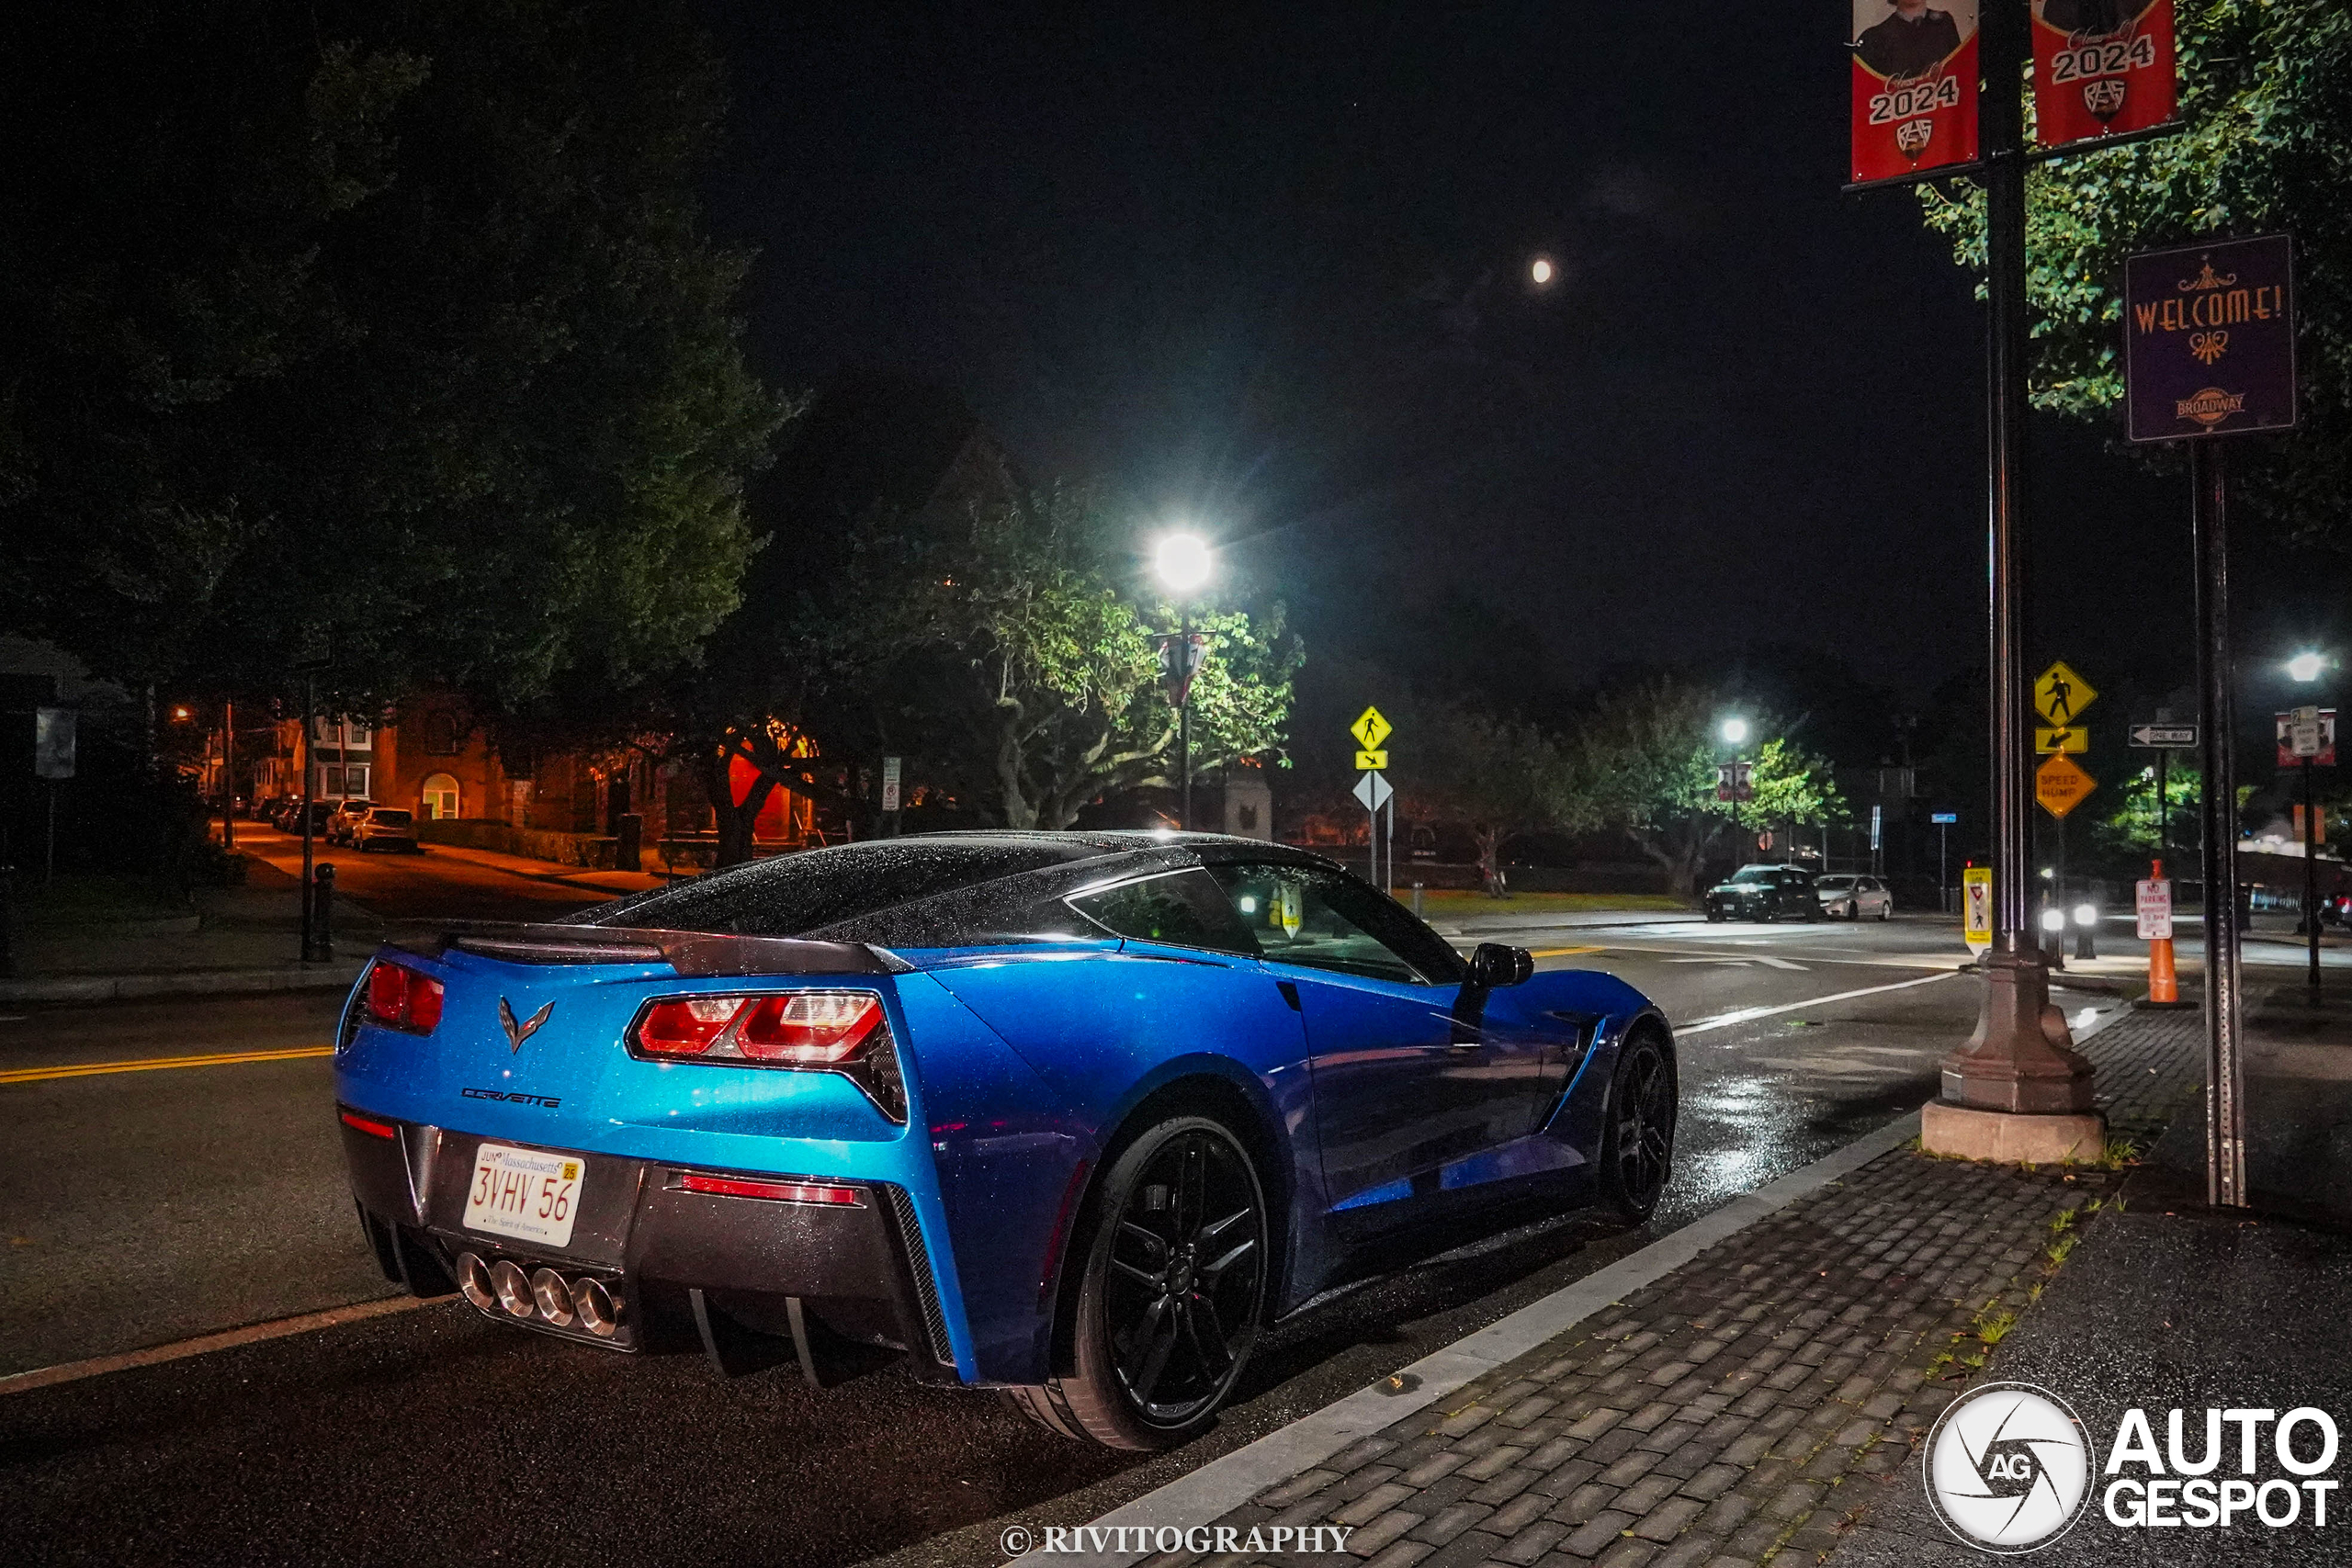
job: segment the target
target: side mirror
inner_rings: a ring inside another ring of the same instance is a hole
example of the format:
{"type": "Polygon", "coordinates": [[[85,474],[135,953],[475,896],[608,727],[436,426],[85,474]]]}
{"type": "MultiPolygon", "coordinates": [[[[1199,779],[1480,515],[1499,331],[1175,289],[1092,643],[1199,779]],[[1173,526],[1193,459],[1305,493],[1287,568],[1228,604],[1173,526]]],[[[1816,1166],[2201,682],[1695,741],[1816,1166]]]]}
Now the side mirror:
{"type": "Polygon", "coordinates": [[[1503,944],[1487,942],[1479,944],[1469,959],[1470,980],[1473,984],[1489,988],[1514,986],[1527,981],[1533,974],[1533,958],[1527,950],[1503,944]]]}

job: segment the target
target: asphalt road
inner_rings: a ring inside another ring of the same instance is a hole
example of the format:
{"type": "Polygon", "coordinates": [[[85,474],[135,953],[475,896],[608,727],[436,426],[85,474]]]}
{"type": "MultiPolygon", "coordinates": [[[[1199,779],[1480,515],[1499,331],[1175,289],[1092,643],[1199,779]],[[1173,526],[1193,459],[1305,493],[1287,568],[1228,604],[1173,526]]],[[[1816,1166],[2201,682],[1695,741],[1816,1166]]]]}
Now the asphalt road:
{"type": "MultiPolygon", "coordinates": [[[[1973,1023],[1977,984],[1949,924],[1900,921],[1884,927],[1532,929],[1512,933],[1547,965],[1606,966],[1657,997],[1681,1034],[1684,1109],[1675,1182],[1651,1225],[1632,1231],[1584,1215],[1506,1236],[1326,1303],[1267,1337],[1238,1408],[1192,1450],[1147,1461],[1080,1448],[1033,1427],[989,1397],[922,1386],[888,1371],[820,1394],[780,1374],[722,1384],[695,1357],[628,1360],[504,1328],[449,1303],[0,1398],[0,1522],[17,1560],[443,1560],[574,1551],[607,1562],[851,1563],[892,1553],[909,1564],[988,1562],[1001,1522],[1074,1523],[1379,1377],[1881,1123],[1933,1094],[1936,1062],[1973,1023]]],[[[327,1062],[311,1057],[0,1083],[0,1371],[51,1364],[382,1293],[351,1219],[328,1115],[327,1062]]],[[[0,1025],[0,1073],[126,1059],[324,1045],[333,1002],[267,998],[29,1010],[0,1025]]],[[[2070,1010],[2114,999],[2061,993],[2070,1010]]]]}

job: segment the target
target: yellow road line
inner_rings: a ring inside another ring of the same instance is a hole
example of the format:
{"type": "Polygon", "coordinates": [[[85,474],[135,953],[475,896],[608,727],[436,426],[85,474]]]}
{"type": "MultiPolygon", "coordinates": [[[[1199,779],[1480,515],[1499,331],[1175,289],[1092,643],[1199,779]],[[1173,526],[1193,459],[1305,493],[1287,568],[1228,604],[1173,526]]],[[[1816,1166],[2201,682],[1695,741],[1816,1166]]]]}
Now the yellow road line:
{"type": "Polygon", "coordinates": [[[333,1055],[333,1046],[313,1046],[285,1049],[58,1066],[0,1071],[0,1085],[35,1082],[71,1077],[166,1069],[320,1057],[333,1055]]]}
{"type": "Polygon", "coordinates": [[[1531,955],[1536,959],[1594,953],[1605,951],[1601,946],[1592,945],[1533,950],[1531,955]]]}

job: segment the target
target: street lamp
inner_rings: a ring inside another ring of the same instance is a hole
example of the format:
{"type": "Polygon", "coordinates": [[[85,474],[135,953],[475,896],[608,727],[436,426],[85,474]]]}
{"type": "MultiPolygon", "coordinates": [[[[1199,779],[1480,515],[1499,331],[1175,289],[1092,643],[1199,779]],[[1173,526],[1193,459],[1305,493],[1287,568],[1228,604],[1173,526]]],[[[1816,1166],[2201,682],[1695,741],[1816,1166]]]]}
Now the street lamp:
{"type": "Polygon", "coordinates": [[[1539,288],[1548,286],[1556,275],[1555,265],[1548,257],[1539,256],[1533,259],[1530,267],[1530,276],[1533,284],[1539,288]]]}
{"type": "MultiPolygon", "coordinates": [[[[2313,774],[2314,756],[2305,751],[2301,741],[2296,746],[2302,786],[2302,851],[2305,863],[2301,925],[2308,944],[2307,983],[2315,995],[2320,983],[2320,923],[2318,907],[2316,853],[2318,837],[2313,774]]],[[[2315,683],[2326,671],[2327,660],[2319,650],[2304,649],[2285,661],[2285,671],[2293,682],[2304,684],[2315,683]]]]}
{"type": "Polygon", "coordinates": [[[1179,731],[1181,784],[1179,828],[1191,830],[1192,797],[1189,704],[1195,658],[1189,621],[1193,597],[1213,577],[1214,558],[1208,544],[1196,534],[1180,531],[1163,535],[1155,545],[1154,570],[1161,583],[1180,603],[1180,634],[1170,648],[1170,676],[1176,683],[1179,731]]]}

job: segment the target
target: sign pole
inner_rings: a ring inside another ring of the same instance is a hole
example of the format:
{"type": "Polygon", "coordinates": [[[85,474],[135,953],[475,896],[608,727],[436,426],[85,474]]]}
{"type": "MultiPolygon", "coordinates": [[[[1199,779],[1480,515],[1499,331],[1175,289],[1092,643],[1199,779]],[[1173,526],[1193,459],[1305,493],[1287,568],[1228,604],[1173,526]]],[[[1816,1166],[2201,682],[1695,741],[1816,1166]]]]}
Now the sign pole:
{"type": "Polygon", "coordinates": [[[2168,794],[2168,750],[2159,750],[2159,759],[2157,770],[2157,795],[2159,824],[2159,860],[2172,859],[2169,844],[2168,794]]]}
{"type": "Polygon", "coordinates": [[[2063,1021],[2049,1022],[2048,974],[2030,921],[2031,740],[2026,656],[2025,533],[2028,358],[2025,155],[2021,98],[2030,22],[2025,5],[1987,5],[1980,15],[1982,177],[1988,192],[1987,349],[1990,730],[1992,748],[1992,946],[1983,962],[1985,984],[1979,1022],[1973,1037],[1941,1064],[1941,1115],[1928,1141],[1938,1152],[1966,1153],[1981,1134],[1968,1120],[1985,1112],[2078,1117],[2093,1111],[2092,1068],[2071,1046],[2063,1021]]]}
{"type": "Polygon", "coordinates": [[[2315,854],[2317,840],[2313,779],[2314,757],[2305,756],[2301,761],[2303,807],[2304,888],[2303,907],[2308,945],[2308,986],[2315,994],[2321,984],[2320,953],[2320,928],[2315,854]]]}
{"type": "Polygon", "coordinates": [[[2235,864],[2235,792],[2232,739],[2234,733],[2229,632],[2226,449],[2218,440],[2190,441],[2194,531],[2199,559],[2196,610],[2202,787],[2200,811],[2203,843],[2205,966],[2208,1033],[2208,1195],[2212,1206],[2241,1206],[2246,1201],[2244,1144],[2244,1077],[2240,1032],[2241,986],[2235,864]]]}

